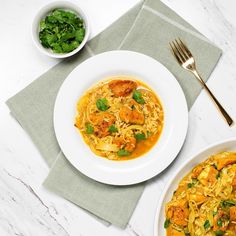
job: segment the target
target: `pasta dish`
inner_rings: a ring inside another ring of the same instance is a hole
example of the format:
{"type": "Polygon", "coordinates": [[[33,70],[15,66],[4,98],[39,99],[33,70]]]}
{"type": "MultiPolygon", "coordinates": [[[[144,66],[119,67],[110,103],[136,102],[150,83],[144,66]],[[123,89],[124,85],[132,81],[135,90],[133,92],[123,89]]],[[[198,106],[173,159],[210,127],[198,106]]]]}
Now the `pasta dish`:
{"type": "Polygon", "coordinates": [[[166,229],[166,235],[169,236],[221,236],[236,236],[236,152],[222,152],[211,156],[207,160],[193,168],[191,172],[182,179],[173,195],[172,200],[165,205],[165,214],[166,218],[164,226],[166,229]]]}
{"type": "Polygon", "coordinates": [[[160,101],[156,94],[144,83],[131,77],[125,76],[112,77],[107,80],[102,81],[88,90],[79,100],[77,104],[77,112],[75,120],[75,125],[82,135],[85,142],[95,154],[113,160],[129,160],[142,155],[151,149],[157,141],[160,136],[164,122],[164,115],[162,106],[160,101]]]}

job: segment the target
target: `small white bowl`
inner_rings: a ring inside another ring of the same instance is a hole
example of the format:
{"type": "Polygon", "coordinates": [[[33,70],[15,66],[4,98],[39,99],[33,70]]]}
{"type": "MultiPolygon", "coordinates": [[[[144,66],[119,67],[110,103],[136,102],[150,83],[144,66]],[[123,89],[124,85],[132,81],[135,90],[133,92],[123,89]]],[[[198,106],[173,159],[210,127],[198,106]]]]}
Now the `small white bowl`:
{"type": "Polygon", "coordinates": [[[89,26],[88,17],[83,10],[76,5],[76,4],[69,1],[54,1],[42,7],[36,15],[33,21],[32,28],[32,36],[34,43],[39,50],[40,51],[48,56],[55,58],[64,58],[69,57],[75,54],[83,48],[88,39],[90,31],[89,26]],[[55,53],[50,49],[43,47],[40,41],[39,36],[39,27],[40,21],[46,17],[52,10],[56,9],[57,8],[68,10],[71,10],[77,14],[77,15],[83,19],[85,28],[85,35],[83,40],[79,46],[75,49],[72,51],[68,53],[55,53]]]}

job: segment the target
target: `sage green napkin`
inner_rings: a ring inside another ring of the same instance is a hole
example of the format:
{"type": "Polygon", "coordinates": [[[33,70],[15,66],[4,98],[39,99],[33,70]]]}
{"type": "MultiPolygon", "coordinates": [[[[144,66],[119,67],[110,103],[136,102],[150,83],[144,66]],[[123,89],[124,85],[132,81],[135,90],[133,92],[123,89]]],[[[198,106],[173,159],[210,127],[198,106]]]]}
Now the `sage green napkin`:
{"type": "Polygon", "coordinates": [[[143,53],[152,57],[164,64],[176,77],[183,89],[188,103],[189,109],[200,92],[201,88],[197,81],[187,72],[179,66],[171,53],[168,45],[170,41],[178,37],[185,41],[195,56],[199,70],[203,78],[207,79],[216,65],[222,51],[216,47],[190,25],[174,12],[158,0],[148,0],[137,5],[107,29],[89,42],[82,51],[72,58],[63,61],[44,74],[23,90],[13,97],[8,100],[7,103],[13,115],[28,133],[38,148],[51,169],[47,178],[44,183],[45,187],[63,197],[83,208],[102,219],[115,225],[124,228],[128,222],[143,191],[145,183],[129,186],[122,187],[107,185],[97,182],[83,175],[70,164],[60,150],[54,133],[53,124],[53,111],[55,99],[60,86],[67,76],[75,67],[88,58],[96,54],[106,51],[118,49],[131,50],[143,53]]]}

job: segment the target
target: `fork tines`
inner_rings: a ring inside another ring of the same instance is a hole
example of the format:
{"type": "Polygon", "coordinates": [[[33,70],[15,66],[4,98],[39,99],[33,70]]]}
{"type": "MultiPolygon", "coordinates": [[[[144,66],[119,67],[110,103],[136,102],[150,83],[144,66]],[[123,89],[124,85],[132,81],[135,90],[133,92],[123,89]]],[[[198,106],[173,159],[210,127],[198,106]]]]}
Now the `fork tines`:
{"type": "Polygon", "coordinates": [[[174,53],[174,55],[179,63],[180,64],[182,64],[189,59],[193,57],[191,53],[187,47],[182,41],[180,38],[179,38],[169,43],[173,53],[174,53]]]}

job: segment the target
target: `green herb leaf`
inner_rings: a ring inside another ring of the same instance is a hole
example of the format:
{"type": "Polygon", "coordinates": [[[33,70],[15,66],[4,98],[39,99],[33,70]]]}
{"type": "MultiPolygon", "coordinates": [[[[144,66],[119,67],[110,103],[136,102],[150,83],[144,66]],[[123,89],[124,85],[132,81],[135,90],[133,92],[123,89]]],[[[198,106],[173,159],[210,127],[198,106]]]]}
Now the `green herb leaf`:
{"type": "Polygon", "coordinates": [[[213,215],[214,217],[217,213],[217,211],[213,211],[213,215]]]}
{"type": "Polygon", "coordinates": [[[86,123],[86,133],[89,134],[93,134],[94,133],[94,129],[92,125],[90,123],[86,123]]]}
{"type": "Polygon", "coordinates": [[[108,102],[106,98],[100,98],[102,99],[98,99],[96,102],[96,105],[99,110],[104,111],[105,111],[109,109],[108,102]]]}
{"type": "Polygon", "coordinates": [[[197,178],[192,178],[192,183],[188,183],[187,186],[188,188],[192,188],[198,181],[197,178]]]}
{"type": "Polygon", "coordinates": [[[220,177],[220,173],[219,171],[216,175],[216,179],[219,179],[220,177]]]}
{"type": "Polygon", "coordinates": [[[150,137],[152,134],[152,132],[148,131],[147,132],[147,137],[150,137]]]}
{"type": "Polygon", "coordinates": [[[75,13],[70,11],[60,9],[56,9],[51,12],[43,19],[40,21],[39,28],[40,28],[39,33],[39,38],[41,43],[43,47],[52,49],[53,52],[58,53],[67,53],[72,51],[78,47],[82,41],[85,35],[85,30],[83,20],[78,17],[75,13]]]}
{"type": "Polygon", "coordinates": [[[236,201],[230,200],[224,200],[226,201],[221,201],[221,206],[224,207],[228,207],[235,206],[236,205],[236,201]]]}
{"type": "Polygon", "coordinates": [[[144,104],[145,102],[145,101],[142,96],[142,93],[140,91],[136,90],[135,90],[133,94],[133,98],[136,102],[140,104],[144,104]]]}
{"type": "Polygon", "coordinates": [[[217,221],[217,225],[220,227],[224,226],[223,225],[223,223],[221,219],[218,219],[217,221]]]}
{"type": "Polygon", "coordinates": [[[225,233],[223,231],[219,230],[220,231],[216,231],[215,234],[217,236],[221,236],[225,233]]]}
{"type": "Polygon", "coordinates": [[[120,149],[117,153],[118,156],[129,156],[131,153],[128,151],[124,149],[120,149]]]}
{"type": "Polygon", "coordinates": [[[188,189],[193,187],[193,183],[188,183],[187,186],[188,189]]]}
{"type": "Polygon", "coordinates": [[[139,134],[135,134],[135,137],[137,141],[146,140],[146,137],[144,133],[137,133],[139,134]]]}
{"type": "Polygon", "coordinates": [[[108,129],[110,133],[114,133],[119,131],[118,130],[115,126],[116,125],[111,125],[108,129]]]}
{"type": "Polygon", "coordinates": [[[166,230],[169,226],[171,222],[170,223],[170,219],[166,219],[164,223],[164,227],[166,230]]]}
{"type": "Polygon", "coordinates": [[[204,224],[205,231],[206,230],[210,227],[210,224],[209,220],[206,220],[204,224]]]}

